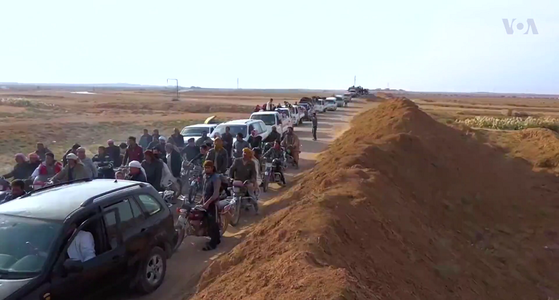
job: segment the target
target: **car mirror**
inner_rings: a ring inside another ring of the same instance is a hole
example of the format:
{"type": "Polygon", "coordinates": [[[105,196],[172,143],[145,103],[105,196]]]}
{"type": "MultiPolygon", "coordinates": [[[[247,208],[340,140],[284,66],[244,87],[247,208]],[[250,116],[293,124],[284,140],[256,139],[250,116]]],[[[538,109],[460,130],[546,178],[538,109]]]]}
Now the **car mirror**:
{"type": "Polygon", "coordinates": [[[78,273],[82,271],[83,271],[83,264],[80,260],[70,259],[66,259],[63,264],[65,270],[69,273],[78,273]]]}

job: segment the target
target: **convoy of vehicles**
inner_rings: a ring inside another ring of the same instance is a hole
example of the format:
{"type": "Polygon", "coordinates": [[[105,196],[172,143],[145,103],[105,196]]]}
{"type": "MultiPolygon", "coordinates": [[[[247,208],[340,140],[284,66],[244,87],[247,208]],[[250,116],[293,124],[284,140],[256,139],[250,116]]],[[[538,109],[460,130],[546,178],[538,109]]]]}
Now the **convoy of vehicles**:
{"type": "MultiPolygon", "coordinates": [[[[186,235],[207,236],[207,229],[201,219],[205,209],[181,195],[178,208],[174,191],[158,192],[148,183],[123,180],[103,179],[85,179],[41,187],[19,198],[0,205],[0,299],[84,299],[100,295],[106,290],[123,283],[142,293],[151,293],[161,285],[165,277],[168,260],[179,247],[186,235]],[[70,258],[72,243],[83,231],[92,235],[95,252],[94,258],[84,260],[70,258]]],[[[236,120],[218,124],[210,124],[214,117],[209,117],[204,124],[185,126],[181,132],[186,141],[190,138],[199,138],[204,131],[213,139],[229,127],[232,135],[242,134],[247,138],[254,131],[265,140],[274,125],[281,134],[290,126],[295,126],[310,118],[314,112],[324,112],[337,109],[338,98],[304,97],[298,104],[279,108],[274,111],[262,111],[253,113],[249,119],[236,120]]],[[[230,181],[231,197],[227,199],[224,191],[218,205],[221,235],[227,228],[228,224],[234,226],[238,224],[241,211],[250,209],[252,205],[243,182],[230,181]]],[[[280,174],[270,161],[264,165],[265,189],[272,183],[280,183],[280,174]]],[[[201,171],[190,176],[190,190],[199,192],[196,179],[201,171]]],[[[285,166],[294,164],[292,155],[285,151],[285,166]]],[[[351,99],[351,93],[348,99],[347,95],[340,96],[342,101],[351,99]]],[[[191,200],[197,200],[195,194],[191,200]]]]}

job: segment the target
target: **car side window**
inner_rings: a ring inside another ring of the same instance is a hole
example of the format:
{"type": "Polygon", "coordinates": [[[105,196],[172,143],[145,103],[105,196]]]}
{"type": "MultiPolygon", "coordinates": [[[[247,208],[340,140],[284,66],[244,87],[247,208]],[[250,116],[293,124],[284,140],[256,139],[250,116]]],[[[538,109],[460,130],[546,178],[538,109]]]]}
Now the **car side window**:
{"type": "Polygon", "coordinates": [[[134,226],[135,221],[133,212],[131,206],[131,202],[132,200],[128,198],[111,205],[104,208],[106,210],[110,210],[115,208],[118,210],[107,213],[104,217],[105,221],[105,225],[107,230],[108,239],[112,249],[116,248],[118,244],[118,240],[119,224],[120,226],[120,231],[125,232],[134,226]],[[117,213],[120,220],[120,223],[117,222],[117,213]]]}
{"type": "Polygon", "coordinates": [[[249,132],[250,135],[254,129],[254,127],[255,126],[251,125],[249,127],[248,133],[249,132]]]}
{"type": "Polygon", "coordinates": [[[162,210],[161,206],[157,200],[150,196],[146,194],[141,194],[143,195],[139,195],[139,199],[144,208],[148,215],[153,215],[157,213],[162,210]]]}
{"type": "Polygon", "coordinates": [[[277,125],[281,124],[281,119],[280,121],[279,115],[275,115],[276,117],[276,123],[277,125]]]}
{"type": "Polygon", "coordinates": [[[141,220],[145,219],[145,216],[140,207],[138,203],[133,199],[132,198],[130,202],[132,209],[133,215],[136,220],[141,220]]]}

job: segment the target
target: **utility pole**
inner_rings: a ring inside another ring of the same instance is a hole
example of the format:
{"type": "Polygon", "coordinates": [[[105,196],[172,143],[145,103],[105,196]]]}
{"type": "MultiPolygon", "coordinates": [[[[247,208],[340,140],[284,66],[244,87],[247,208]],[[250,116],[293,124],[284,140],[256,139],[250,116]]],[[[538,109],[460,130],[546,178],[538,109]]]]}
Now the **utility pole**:
{"type": "Polygon", "coordinates": [[[237,78],[237,89],[239,89],[239,78],[237,78]]]}
{"type": "Polygon", "coordinates": [[[356,76],[354,76],[354,82],[353,86],[356,86],[356,76]]]}
{"type": "Polygon", "coordinates": [[[176,99],[178,102],[179,98],[179,83],[178,79],[169,78],[168,80],[167,78],[167,83],[169,83],[169,80],[173,80],[176,81],[176,99]]]}

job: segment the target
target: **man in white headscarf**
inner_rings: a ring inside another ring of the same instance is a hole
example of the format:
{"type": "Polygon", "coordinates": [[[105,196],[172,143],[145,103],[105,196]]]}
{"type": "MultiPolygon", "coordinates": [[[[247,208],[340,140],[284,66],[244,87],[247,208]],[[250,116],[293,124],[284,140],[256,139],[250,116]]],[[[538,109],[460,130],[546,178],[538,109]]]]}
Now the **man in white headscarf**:
{"type": "Polygon", "coordinates": [[[127,179],[130,180],[134,181],[147,182],[147,177],[145,171],[141,165],[141,163],[137,161],[131,161],[128,166],[130,171],[130,172],[127,179]]]}

